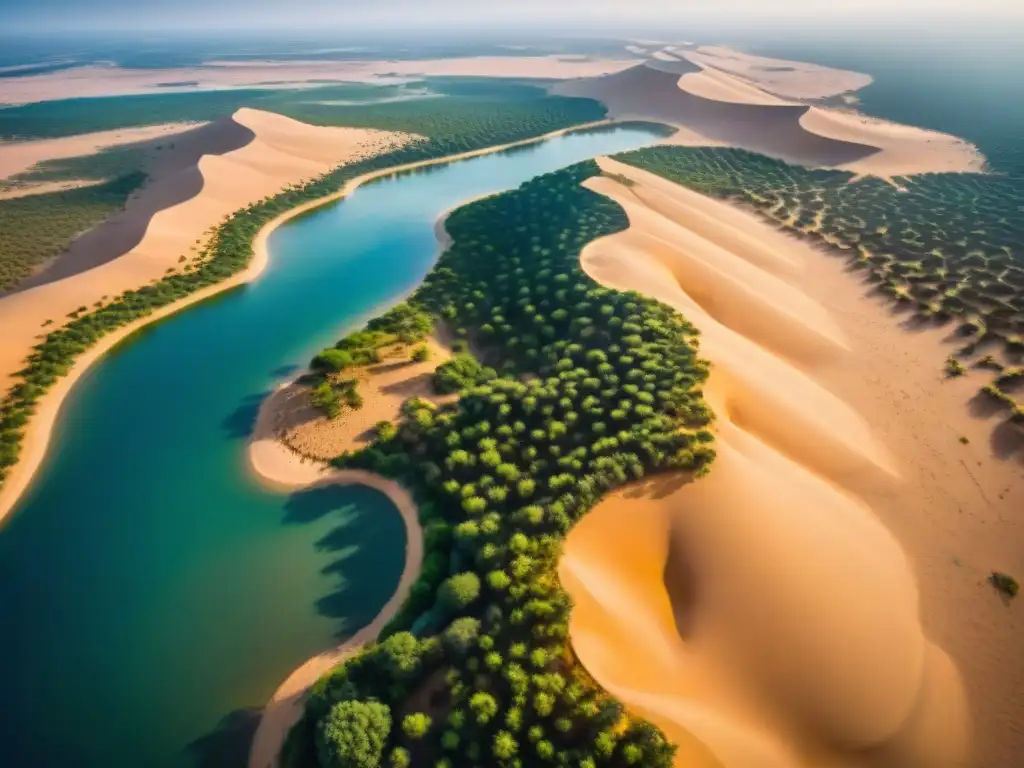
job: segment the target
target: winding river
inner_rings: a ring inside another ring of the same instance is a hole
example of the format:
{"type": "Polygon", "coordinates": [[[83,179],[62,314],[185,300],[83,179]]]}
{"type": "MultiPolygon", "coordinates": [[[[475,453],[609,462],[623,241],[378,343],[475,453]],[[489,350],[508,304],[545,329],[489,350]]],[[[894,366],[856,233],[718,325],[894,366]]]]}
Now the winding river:
{"type": "Polygon", "coordinates": [[[526,180],[587,158],[644,146],[658,137],[654,130],[630,126],[567,134],[529,146],[380,179],[275,231],[270,239],[270,266],[257,280],[142,330],[115,349],[79,382],[62,409],[48,458],[0,536],[0,661],[4,715],[0,720],[0,764],[6,768],[232,768],[243,765],[260,706],[294,667],[369,622],[392,593],[404,563],[405,530],[396,509],[375,490],[349,486],[282,496],[262,489],[245,471],[245,444],[262,397],[278,381],[341,333],[414,289],[438,256],[433,224],[444,211],[469,198],[514,187],[526,180]]]}

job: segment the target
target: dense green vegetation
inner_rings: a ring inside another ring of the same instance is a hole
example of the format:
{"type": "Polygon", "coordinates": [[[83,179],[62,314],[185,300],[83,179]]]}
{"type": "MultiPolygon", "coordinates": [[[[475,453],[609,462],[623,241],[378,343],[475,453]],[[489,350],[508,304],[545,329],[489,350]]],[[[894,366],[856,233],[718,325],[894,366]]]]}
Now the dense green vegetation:
{"type": "Polygon", "coordinates": [[[1004,375],[1024,360],[1024,217],[1024,187],[1012,176],[940,173],[897,179],[898,187],[874,177],[855,181],[849,172],[807,169],[741,150],[656,147],[623,154],[617,158],[704,193],[747,206],[779,226],[835,251],[894,303],[907,309],[917,324],[953,324],[962,345],[946,363],[946,371],[955,377],[968,372],[965,363],[994,371],[994,378],[981,394],[1007,407],[1013,422],[1024,426],[1024,409],[1015,403],[1014,394],[1024,381],[1004,375]]]}
{"type": "Polygon", "coordinates": [[[0,200],[0,291],[10,289],[39,266],[63,251],[81,233],[97,225],[123,208],[127,200],[145,181],[145,174],[135,171],[104,183],[81,188],[0,200]]]}
{"type": "MultiPolygon", "coordinates": [[[[92,154],[44,161],[21,173],[0,182],[0,191],[45,182],[82,181],[106,181],[144,170],[150,157],[164,145],[159,142],[145,141],[105,149],[92,154]]],[[[173,144],[174,136],[163,141],[168,145],[173,144]]]]}
{"type": "MultiPolygon", "coordinates": [[[[68,324],[49,333],[33,351],[19,375],[20,380],[0,402],[0,483],[18,459],[25,427],[39,399],[59,378],[67,373],[75,359],[107,333],[130,323],[203,288],[221,281],[243,269],[252,257],[252,239],[263,225],[287,210],[337,191],[348,181],[364,174],[406,164],[440,158],[447,155],[452,142],[428,140],[410,144],[385,154],[340,167],[305,184],[288,188],[277,195],[239,210],[217,228],[198,260],[186,264],[181,272],[170,275],[154,284],[123,293],[101,308],[76,314],[68,324]]],[[[459,145],[475,149],[490,146],[497,136],[502,141],[522,140],[537,136],[537,123],[524,121],[522,110],[506,112],[504,121],[489,122],[490,131],[481,131],[479,123],[466,125],[467,134],[456,139],[459,145]]],[[[553,124],[544,122],[553,129],[570,127],[572,123],[553,124]]],[[[543,98],[537,100],[537,108],[542,110],[546,107],[543,98]]]]}
{"type": "Polygon", "coordinates": [[[0,109],[0,139],[51,138],[110,130],[178,122],[205,122],[229,115],[243,106],[279,111],[282,106],[307,101],[372,98],[393,95],[396,89],[356,83],[346,83],[306,89],[280,89],[258,88],[154,93],[120,96],[78,98],[32,103],[0,109]]]}
{"type": "MultiPolygon", "coordinates": [[[[593,239],[623,230],[629,223],[620,206],[579,186],[600,169],[591,161],[528,182],[515,191],[476,202],[453,213],[446,224],[454,242],[411,299],[383,320],[391,328],[396,318],[435,317],[476,339],[488,355],[502,361],[498,372],[465,353],[436,369],[435,386],[439,392],[459,391],[458,401],[440,407],[417,398],[406,402],[399,425],[378,425],[376,442],[361,452],[339,457],[337,465],[365,468],[398,479],[415,493],[425,534],[425,562],[407,603],[375,643],[323,678],[312,691],[305,718],[290,736],[285,757],[291,766],[419,765],[426,766],[669,766],[675,751],[654,726],[630,715],[591,679],[574,657],[567,635],[571,602],[555,573],[564,535],[607,491],[669,469],[703,474],[714,458],[709,411],[700,394],[708,366],[696,356],[696,330],[670,308],[640,295],[601,288],[579,268],[579,251],[593,239]],[[366,733],[357,750],[333,738],[339,720],[366,733]],[[378,716],[356,724],[351,713],[373,706],[378,716]],[[379,739],[385,723],[391,718],[386,740],[379,739]]],[[[362,348],[370,327],[343,340],[337,348],[362,348]]]]}

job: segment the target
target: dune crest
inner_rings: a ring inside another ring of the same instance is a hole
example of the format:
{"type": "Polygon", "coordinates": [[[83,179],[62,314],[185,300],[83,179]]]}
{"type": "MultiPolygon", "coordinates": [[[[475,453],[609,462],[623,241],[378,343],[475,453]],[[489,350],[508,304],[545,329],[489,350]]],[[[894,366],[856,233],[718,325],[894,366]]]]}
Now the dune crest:
{"type": "Polygon", "coordinates": [[[603,102],[614,117],[624,119],[656,119],[682,129],[670,142],[694,146],[723,144],[750,150],[798,164],[839,168],[888,178],[918,173],[952,171],[982,171],[985,159],[974,146],[954,136],[865,117],[857,113],[816,105],[815,100],[851,92],[870,84],[870,76],[809,64],[756,57],[722,48],[703,48],[696,50],[672,49],[672,56],[656,55],[640,65],[600,77],[556,84],[551,90],[557,94],[592,98],[603,102]]]}
{"type": "Polygon", "coordinates": [[[585,186],[622,204],[631,222],[628,231],[592,243],[581,255],[582,268],[602,285],[636,290],[676,307],[701,331],[701,353],[714,364],[705,392],[716,413],[717,457],[709,476],[692,483],[682,478],[656,478],[612,495],[581,521],[568,540],[559,575],[576,602],[570,625],[574,649],[590,672],[626,703],[685,743],[676,764],[741,768],[937,768],[962,765],[967,749],[967,709],[960,679],[948,657],[924,635],[919,618],[919,594],[912,568],[899,543],[860,498],[865,491],[882,492],[899,479],[894,461],[858,414],[804,372],[832,356],[847,354],[846,341],[822,308],[794,288],[794,242],[766,227],[753,231],[738,211],[629,166],[602,158],[602,169],[630,180],[629,187],[607,176],[588,180],[585,186]],[[695,739],[709,755],[698,761],[695,739]]]}

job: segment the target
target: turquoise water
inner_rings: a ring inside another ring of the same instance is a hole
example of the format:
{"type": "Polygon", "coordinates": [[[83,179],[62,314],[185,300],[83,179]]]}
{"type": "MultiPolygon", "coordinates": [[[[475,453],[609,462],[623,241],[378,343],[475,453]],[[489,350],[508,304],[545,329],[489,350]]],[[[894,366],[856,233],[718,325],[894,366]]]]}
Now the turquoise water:
{"type": "Polygon", "coordinates": [[[632,127],[573,134],[516,150],[383,179],[279,229],[270,239],[271,264],[258,280],[144,330],[114,350],[77,385],[62,411],[52,448],[36,481],[0,534],[0,668],[5,712],[0,721],[0,766],[7,768],[231,768],[242,765],[259,707],[294,666],[370,621],[396,586],[404,560],[404,528],[388,499],[367,488],[336,488],[283,496],[262,490],[246,473],[244,450],[260,399],[274,383],[354,324],[415,288],[438,255],[432,227],[441,212],[469,198],[517,186],[525,180],[590,157],[647,145],[657,134],[632,127]]]}

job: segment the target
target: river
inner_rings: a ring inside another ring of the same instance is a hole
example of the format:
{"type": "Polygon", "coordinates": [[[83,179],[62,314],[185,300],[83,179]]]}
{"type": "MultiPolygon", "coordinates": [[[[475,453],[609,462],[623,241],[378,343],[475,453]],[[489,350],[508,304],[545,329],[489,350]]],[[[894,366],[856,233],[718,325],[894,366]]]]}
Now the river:
{"type": "Polygon", "coordinates": [[[245,447],[260,401],[277,382],[342,333],[406,295],[421,281],[439,254],[433,226],[444,211],[474,197],[515,187],[528,179],[590,157],[641,147],[659,136],[653,129],[634,126],[574,133],[511,150],[379,179],[344,199],[292,220],[271,235],[269,268],[255,281],[142,330],[115,348],[78,383],[62,408],[48,455],[34,482],[0,533],[0,679],[4,684],[4,716],[0,721],[0,764],[6,768],[231,768],[242,765],[260,706],[294,667],[369,622],[392,594],[404,563],[405,532],[400,516],[383,495],[364,487],[332,488],[281,496],[261,488],[246,470],[245,447]]]}

